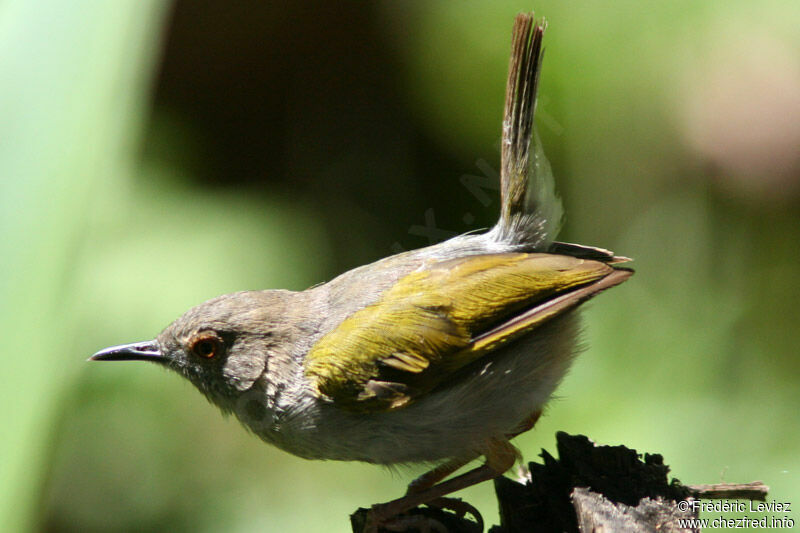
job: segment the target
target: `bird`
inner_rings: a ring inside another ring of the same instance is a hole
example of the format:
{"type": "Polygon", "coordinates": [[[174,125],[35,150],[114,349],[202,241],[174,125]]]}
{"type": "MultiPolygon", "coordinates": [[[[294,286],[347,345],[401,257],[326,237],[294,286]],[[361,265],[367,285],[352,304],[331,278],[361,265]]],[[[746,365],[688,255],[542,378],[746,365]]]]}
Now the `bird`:
{"type": "Polygon", "coordinates": [[[434,245],[393,255],[344,273],[326,283],[301,291],[275,290],[242,291],[213,298],[185,312],[152,340],[110,347],[91,355],[91,361],[151,361],[187,378],[212,403],[233,416],[264,441],[302,458],[365,462],[382,465],[426,463],[437,466],[411,482],[405,496],[371,507],[373,525],[385,524],[418,505],[444,503],[453,491],[503,475],[521,456],[509,440],[533,427],[578,353],[579,324],[578,307],[601,292],[627,280],[634,271],[619,265],[630,260],[602,248],[555,241],[564,212],[555,191],[551,171],[535,132],[534,117],[546,22],[522,12],[514,20],[502,129],[499,221],[487,231],[466,233],[434,245]],[[481,456],[485,463],[454,477],[455,472],[481,456]]]}

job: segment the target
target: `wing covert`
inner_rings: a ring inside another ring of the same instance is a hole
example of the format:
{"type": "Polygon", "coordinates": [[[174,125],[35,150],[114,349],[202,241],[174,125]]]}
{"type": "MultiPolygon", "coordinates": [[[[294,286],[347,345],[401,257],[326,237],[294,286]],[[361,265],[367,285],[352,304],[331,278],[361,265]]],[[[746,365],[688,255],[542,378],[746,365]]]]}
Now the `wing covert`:
{"type": "MultiPolygon", "coordinates": [[[[476,338],[553,296],[596,281],[613,272],[614,268],[602,262],[543,253],[506,253],[471,256],[439,262],[406,275],[384,293],[378,301],[350,315],[310,349],[306,359],[306,374],[315,384],[321,396],[344,408],[360,411],[377,411],[401,408],[435,387],[449,375],[492,351],[484,349],[470,349],[476,338]]],[[[531,320],[513,330],[515,337],[533,328],[544,320],[531,320]]]]}

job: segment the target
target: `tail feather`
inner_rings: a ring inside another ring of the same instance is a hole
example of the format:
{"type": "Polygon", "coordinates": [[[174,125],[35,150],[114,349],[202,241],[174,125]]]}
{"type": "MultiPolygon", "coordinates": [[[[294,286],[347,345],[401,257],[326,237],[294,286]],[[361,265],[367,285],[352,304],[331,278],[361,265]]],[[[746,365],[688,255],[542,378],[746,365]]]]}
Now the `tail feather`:
{"type": "Polygon", "coordinates": [[[501,216],[495,231],[498,239],[503,241],[543,250],[549,247],[559,228],[562,215],[562,207],[555,194],[550,166],[543,154],[533,123],[536,101],[536,94],[542,55],[542,39],[546,25],[544,21],[535,21],[533,14],[519,14],[515,20],[512,36],[512,44],[503,123],[501,183],[501,216]],[[533,155],[531,148],[534,139],[533,155]]]}

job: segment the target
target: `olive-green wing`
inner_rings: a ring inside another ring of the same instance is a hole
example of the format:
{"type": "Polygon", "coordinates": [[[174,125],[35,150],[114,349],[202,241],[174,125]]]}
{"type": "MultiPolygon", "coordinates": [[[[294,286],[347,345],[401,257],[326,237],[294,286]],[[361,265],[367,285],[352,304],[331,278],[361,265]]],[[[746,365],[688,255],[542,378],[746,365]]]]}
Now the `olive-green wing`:
{"type": "Polygon", "coordinates": [[[451,374],[611,285],[621,283],[631,272],[616,269],[602,262],[559,255],[535,253],[509,253],[472,256],[440,262],[404,276],[376,302],[352,314],[311,348],[306,359],[306,375],[312,380],[321,396],[344,408],[360,411],[379,411],[401,408],[435,387],[451,374]]]}

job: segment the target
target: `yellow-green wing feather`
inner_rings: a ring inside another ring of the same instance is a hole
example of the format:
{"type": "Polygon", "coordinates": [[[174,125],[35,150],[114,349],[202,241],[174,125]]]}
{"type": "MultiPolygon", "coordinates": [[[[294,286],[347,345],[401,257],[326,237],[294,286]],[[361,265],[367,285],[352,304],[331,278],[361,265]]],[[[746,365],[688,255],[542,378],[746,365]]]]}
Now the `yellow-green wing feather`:
{"type": "Polygon", "coordinates": [[[597,281],[616,271],[603,262],[550,254],[507,253],[472,256],[440,262],[413,272],[402,278],[376,302],[352,314],[311,348],[306,359],[306,374],[314,383],[322,396],[345,408],[361,411],[371,411],[395,409],[406,405],[419,395],[432,389],[449,375],[564,310],[557,306],[548,313],[524,313],[540,303],[551,300],[557,295],[597,281]]]}

